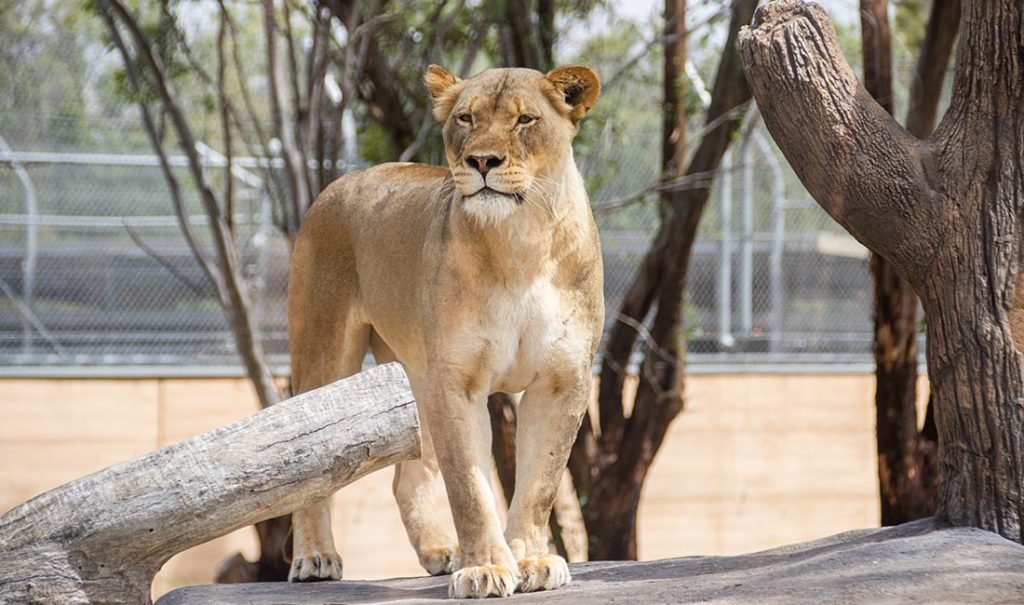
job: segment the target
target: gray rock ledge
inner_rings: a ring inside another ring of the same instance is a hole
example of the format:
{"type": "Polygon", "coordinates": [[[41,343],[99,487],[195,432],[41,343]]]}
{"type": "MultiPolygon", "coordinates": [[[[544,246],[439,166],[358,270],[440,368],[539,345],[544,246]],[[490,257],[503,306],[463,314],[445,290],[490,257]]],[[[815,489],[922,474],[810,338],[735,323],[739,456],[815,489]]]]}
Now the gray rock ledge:
{"type": "MultiPolygon", "coordinates": [[[[566,604],[586,603],[845,604],[1024,604],[1024,546],[983,530],[945,527],[927,519],[896,527],[853,531],[809,542],[741,556],[721,557],[689,557],[647,562],[593,562],[572,565],[573,583],[556,591],[514,595],[511,602],[566,604]]],[[[169,592],[155,605],[328,605],[374,603],[418,604],[446,600],[447,577],[423,577],[370,581],[346,580],[339,582],[293,585],[282,583],[192,586],[169,592]]]]}

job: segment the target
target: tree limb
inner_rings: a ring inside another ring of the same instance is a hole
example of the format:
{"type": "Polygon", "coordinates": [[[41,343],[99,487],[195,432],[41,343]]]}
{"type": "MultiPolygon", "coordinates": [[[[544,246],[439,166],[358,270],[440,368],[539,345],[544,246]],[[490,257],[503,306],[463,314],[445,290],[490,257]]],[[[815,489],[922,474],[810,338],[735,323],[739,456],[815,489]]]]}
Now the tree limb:
{"type": "Polygon", "coordinates": [[[230,106],[227,93],[225,42],[227,26],[227,11],[223,0],[219,0],[220,14],[216,45],[217,65],[217,86],[225,161],[224,184],[224,200],[225,214],[229,227],[233,231],[234,200],[233,189],[233,171],[232,160],[233,156],[232,133],[230,115],[230,106]]]}
{"type": "MultiPolygon", "coordinates": [[[[671,237],[662,237],[659,253],[663,258],[661,283],[657,297],[657,311],[650,331],[653,340],[660,345],[660,350],[646,349],[633,411],[625,426],[618,463],[623,469],[634,468],[646,470],[660,446],[671,422],[684,406],[682,397],[685,342],[683,335],[683,294],[686,287],[692,248],[712,183],[709,178],[705,186],[672,192],[668,199],[667,215],[662,224],[671,237]]],[[[735,43],[741,24],[749,23],[758,0],[742,0],[734,4],[726,47],[718,67],[706,119],[707,125],[716,124],[702,138],[685,172],[686,176],[718,172],[721,161],[743,120],[743,109],[750,103],[751,91],[747,84],[735,43]]]]}
{"type": "MultiPolygon", "coordinates": [[[[367,104],[371,117],[380,124],[388,135],[389,141],[395,157],[414,140],[415,135],[404,105],[405,94],[400,85],[401,79],[396,76],[375,39],[368,36],[365,40],[365,48],[359,53],[363,56],[364,66],[360,71],[367,85],[356,87],[356,92],[367,104]]],[[[353,0],[334,0],[327,3],[332,12],[348,28],[350,23],[359,21],[358,3],[353,0]]],[[[348,29],[350,38],[355,38],[356,32],[348,29]]]]}
{"type": "MultiPolygon", "coordinates": [[[[270,96],[271,113],[276,136],[281,144],[281,155],[285,163],[290,191],[291,206],[287,222],[289,234],[293,237],[298,233],[298,225],[310,202],[309,184],[305,157],[296,140],[292,125],[285,123],[285,116],[291,116],[288,95],[285,90],[283,69],[277,49],[277,18],[273,0],[263,0],[264,18],[264,28],[267,62],[268,91],[270,96]]],[[[291,57],[291,48],[287,55],[291,57]]]]}
{"type": "Polygon", "coordinates": [[[115,23],[102,2],[97,5],[113,41],[119,52],[125,65],[126,75],[134,91],[140,95],[139,108],[145,130],[160,164],[161,171],[168,186],[172,204],[179,227],[192,255],[219,297],[222,290],[223,278],[218,268],[208,259],[193,230],[181,194],[179,186],[161,142],[161,138],[148,107],[141,99],[142,82],[134,61],[115,23]]]}
{"type": "Polygon", "coordinates": [[[740,32],[739,47],[747,75],[767,127],[803,184],[829,215],[866,246],[881,253],[907,276],[922,273],[933,250],[929,237],[906,237],[922,225],[938,225],[938,210],[930,202],[923,158],[926,154],[915,137],[906,132],[865,90],[842,57],[831,23],[821,7],[798,0],[777,0],[758,9],[751,27],[740,32]],[[878,179],[877,174],[889,174],[892,178],[878,179]],[[792,124],[801,124],[799,131],[792,130],[792,124]]]}

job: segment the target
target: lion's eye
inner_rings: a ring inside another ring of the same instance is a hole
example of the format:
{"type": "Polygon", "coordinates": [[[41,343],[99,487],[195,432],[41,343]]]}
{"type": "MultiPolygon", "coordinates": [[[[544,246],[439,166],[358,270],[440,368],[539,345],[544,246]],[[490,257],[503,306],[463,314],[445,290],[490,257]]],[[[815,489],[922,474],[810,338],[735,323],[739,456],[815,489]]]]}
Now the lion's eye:
{"type": "Polygon", "coordinates": [[[472,115],[468,113],[462,113],[457,116],[458,121],[464,124],[472,124],[472,115]]]}
{"type": "Polygon", "coordinates": [[[527,115],[522,115],[518,117],[517,123],[521,125],[526,125],[535,122],[537,118],[527,115]]]}

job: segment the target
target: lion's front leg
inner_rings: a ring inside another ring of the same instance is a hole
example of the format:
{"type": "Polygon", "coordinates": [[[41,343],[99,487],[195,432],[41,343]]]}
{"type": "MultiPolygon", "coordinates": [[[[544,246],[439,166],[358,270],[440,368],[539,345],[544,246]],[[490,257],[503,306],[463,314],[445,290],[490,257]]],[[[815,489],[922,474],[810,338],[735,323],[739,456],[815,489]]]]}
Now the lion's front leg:
{"type": "Polygon", "coordinates": [[[492,596],[511,596],[519,582],[518,566],[502,533],[490,480],[491,472],[490,426],[485,394],[468,391],[461,377],[433,376],[429,394],[422,411],[433,439],[437,458],[447,491],[458,538],[462,567],[450,576],[449,596],[457,598],[476,598],[492,596]]]}
{"type": "Polygon", "coordinates": [[[549,551],[547,527],[557,488],[566,466],[570,450],[586,408],[590,385],[589,366],[583,371],[559,374],[540,380],[528,389],[521,401],[518,414],[515,492],[510,507],[506,539],[517,561],[521,579],[517,590],[524,592],[555,589],[570,582],[571,578],[567,563],[563,558],[549,551]]]}

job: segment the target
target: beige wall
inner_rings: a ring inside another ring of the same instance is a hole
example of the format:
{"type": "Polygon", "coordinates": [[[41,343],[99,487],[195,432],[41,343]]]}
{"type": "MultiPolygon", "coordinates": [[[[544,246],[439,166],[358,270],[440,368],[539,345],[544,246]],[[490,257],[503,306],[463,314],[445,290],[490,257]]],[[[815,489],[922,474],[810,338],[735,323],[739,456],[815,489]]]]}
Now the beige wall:
{"type": "MultiPolygon", "coordinates": [[[[647,559],[693,554],[733,554],[772,547],[878,523],[874,444],[873,379],[868,375],[742,375],[691,375],[688,380],[686,411],[675,421],[650,476],[640,507],[640,556],[647,559]]],[[[244,379],[142,379],[136,380],[0,379],[0,511],[5,511],[35,495],[77,477],[237,419],[256,410],[255,396],[244,379]]],[[[348,579],[422,574],[406,538],[390,493],[391,470],[362,479],[335,496],[335,530],[348,579]]],[[[180,585],[211,581],[216,564],[239,549],[252,557],[256,546],[249,530],[242,530],[177,556],[164,567],[153,589],[156,595],[180,585]]]]}

